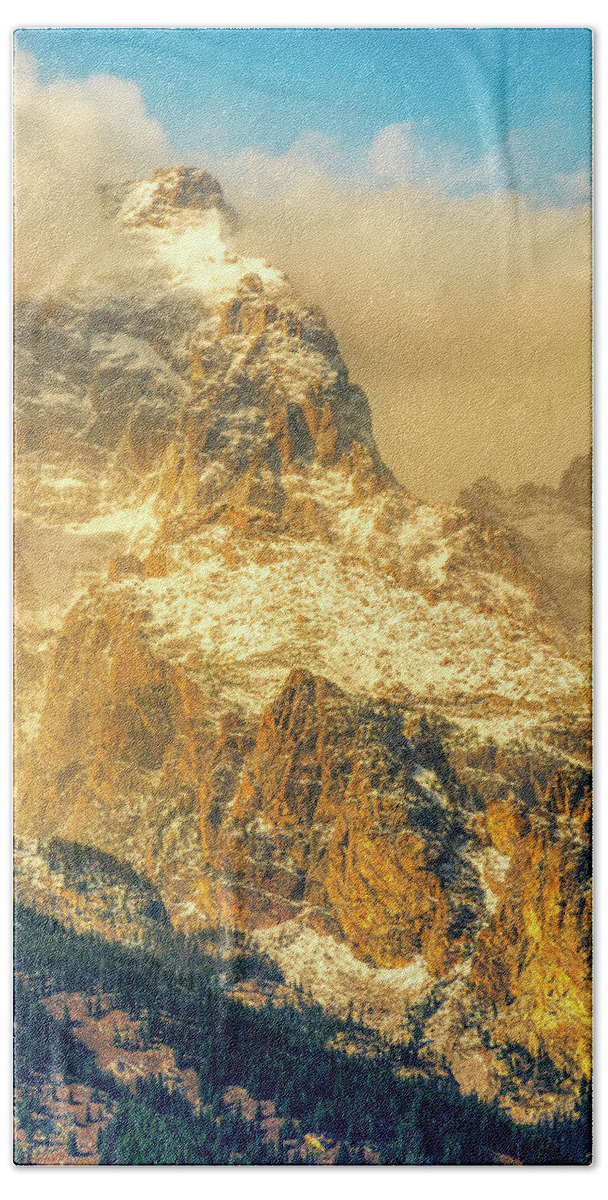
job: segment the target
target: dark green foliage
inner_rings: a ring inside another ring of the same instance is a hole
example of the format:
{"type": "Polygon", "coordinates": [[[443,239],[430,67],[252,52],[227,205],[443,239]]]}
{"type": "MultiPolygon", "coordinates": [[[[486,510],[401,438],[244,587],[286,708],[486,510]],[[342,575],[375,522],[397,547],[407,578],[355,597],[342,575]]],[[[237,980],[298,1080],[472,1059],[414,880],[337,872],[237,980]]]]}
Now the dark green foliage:
{"type": "Polygon", "coordinates": [[[148,878],[138,873],[128,864],[103,851],[91,846],[54,837],[50,842],[48,859],[51,870],[60,871],[65,875],[66,882],[78,891],[86,892],[92,882],[96,884],[100,882],[112,886],[120,885],[139,892],[148,901],[144,914],[152,920],[166,923],[168,919],[160,896],[148,878]]]}
{"type": "Polygon", "coordinates": [[[24,1147],[19,1141],[15,1141],[13,1151],[13,1161],[16,1166],[27,1165],[27,1156],[24,1147]]]}
{"type": "Polygon", "coordinates": [[[171,1093],[155,1078],[138,1084],[135,1096],[126,1093],[120,1100],[116,1116],[106,1130],[98,1135],[98,1149],[101,1165],[200,1165],[285,1163],[286,1159],[281,1151],[277,1153],[269,1146],[255,1121],[248,1122],[237,1112],[221,1110],[219,1102],[205,1109],[197,1116],[187,1101],[175,1092],[171,1093]]]}
{"type": "Polygon", "coordinates": [[[15,981],[14,998],[15,1024],[14,1060],[15,1079],[20,1083],[26,1080],[34,1073],[61,1074],[65,1079],[80,1080],[86,1075],[86,1066],[94,1067],[94,1056],[83,1044],[74,1038],[70,1025],[56,1021],[48,1015],[32,987],[26,986],[18,975],[15,981]]]}
{"type": "Polygon", "coordinates": [[[258,1099],[272,1099],[284,1119],[282,1138],[291,1138],[292,1122],[299,1122],[299,1141],[306,1132],[322,1133],[340,1143],[339,1162],[367,1164],[366,1146],[385,1163],[492,1163],[498,1153],[528,1163],[586,1163],[590,1155],[589,1095],[586,1087],[576,1119],[548,1122],[536,1128],[517,1126],[497,1104],[485,1105],[472,1096],[463,1096],[452,1076],[395,1078],[394,1066],[412,1063],[412,1051],[393,1047],[376,1060],[353,1057],[327,1048],[328,1039],[347,1026],[313,1004],[303,1009],[265,1007],[258,1011],[228,999],[217,981],[217,959],[190,956],[180,963],[69,931],[52,919],[19,908],[16,923],[16,966],[32,981],[18,1017],[17,1079],[25,1060],[38,1062],[39,1069],[62,1070],[76,1082],[87,1068],[89,1081],[120,1097],[119,1111],[100,1140],[103,1163],[261,1163],[286,1161],[285,1151],[268,1146],[257,1121],[247,1122],[225,1108],[223,1092],[236,1083],[258,1099]],[[30,1039],[24,1032],[32,1026],[24,1006],[37,1003],[31,989],[47,987],[51,977],[55,989],[80,990],[90,994],[112,992],[115,1004],[139,1020],[144,1012],[149,1037],[170,1044],[183,1066],[192,1066],[198,1074],[203,1110],[199,1118],[179,1093],[170,1094],[157,1080],[141,1084],[134,1095],[95,1076],[88,1051],[74,1042],[72,1029],[51,1021],[39,1004],[48,1032],[30,1039]]]}

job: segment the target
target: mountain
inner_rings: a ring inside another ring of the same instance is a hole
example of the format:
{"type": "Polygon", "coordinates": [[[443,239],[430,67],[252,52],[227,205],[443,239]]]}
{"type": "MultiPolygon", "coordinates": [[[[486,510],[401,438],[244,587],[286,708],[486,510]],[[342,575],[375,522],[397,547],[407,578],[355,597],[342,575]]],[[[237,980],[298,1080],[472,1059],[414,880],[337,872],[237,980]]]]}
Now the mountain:
{"type": "Polygon", "coordinates": [[[548,602],[553,605],[563,626],[573,643],[573,649],[588,658],[591,648],[591,455],[581,455],[572,460],[555,489],[528,484],[507,492],[491,479],[483,478],[461,492],[458,501],[483,523],[502,529],[507,535],[518,557],[541,582],[548,602]]]}
{"type": "Polygon", "coordinates": [[[263,261],[236,257],[229,249],[230,214],[216,181],[203,171],[178,167],[123,189],[107,201],[126,234],[138,236],[143,270],[129,293],[87,292],[22,308],[17,316],[18,569],[18,829],[24,836],[80,843],[114,856],[150,880],[176,929],[246,931],[285,973],[330,1009],[357,1009],[370,1029],[416,1044],[432,1064],[449,1066],[463,1090],[498,1099],[522,1121],[571,1110],[589,1064],[589,677],[564,623],[563,604],[514,535],[474,507],[425,505],[406,493],[385,467],[375,445],[368,399],[351,380],[323,315],[297,298],[286,278],[263,261]]]}

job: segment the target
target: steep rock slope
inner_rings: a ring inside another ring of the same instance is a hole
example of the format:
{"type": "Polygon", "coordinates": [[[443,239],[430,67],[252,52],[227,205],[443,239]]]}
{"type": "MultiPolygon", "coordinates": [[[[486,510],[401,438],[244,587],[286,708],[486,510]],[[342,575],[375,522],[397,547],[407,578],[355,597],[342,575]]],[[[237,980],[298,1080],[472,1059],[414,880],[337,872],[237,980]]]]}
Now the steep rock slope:
{"type": "Polygon", "coordinates": [[[128,297],[74,297],[52,312],[24,313],[18,433],[22,440],[20,500],[32,534],[29,568],[35,577],[35,537],[72,538],[77,567],[63,573],[62,604],[44,596],[26,611],[26,651],[50,661],[46,691],[38,704],[40,670],[24,702],[23,723],[32,737],[21,771],[18,823],[38,836],[59,835],[108,850],[151,878],[175,924],[193,928],[211,922],[255,931],[265,949],[324,1001],[345,1006],[365,988],[372,999],[366,1018],[393,1036],[418,1038],[467,1085],[538,1116],[536,1101],[564,1107],[588,1066],[588,879],[584,859],[588,807],[587,674],[570,652],[557,608],[510,538],[462,510],[418,503],[398,486],[377,455],[366,398],[351,381],[322,315],[298,302],[285,278],[264,263],[231,256],[221,235],[227,215],[217,184],[203,172],[174,170],[122,192],[116,218],[137,232],[159,276],[128,297]],[[524,1055],[552,1062],[543,1085],[524,1055]]]}

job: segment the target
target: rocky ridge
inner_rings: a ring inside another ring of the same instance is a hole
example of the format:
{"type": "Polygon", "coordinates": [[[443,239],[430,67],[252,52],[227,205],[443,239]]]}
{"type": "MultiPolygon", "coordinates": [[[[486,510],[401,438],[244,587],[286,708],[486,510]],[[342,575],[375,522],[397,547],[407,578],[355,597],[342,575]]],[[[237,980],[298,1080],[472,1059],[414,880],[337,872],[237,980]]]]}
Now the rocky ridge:
{"type": "Polygon", "coordinates": [[[572,649],[584,659],[588,659],[591,651],[592,549],[591,527],[592,507],[592,464],[590,455],[582,455],[573,459],[556,488],[526,485],[509,492],[491,480],[482,478],[461,493],[458,501],[483,523],[504,530],[518,556],[541,581],[548,599],[554,604],[562,624],[570,637],[572,649]]]}

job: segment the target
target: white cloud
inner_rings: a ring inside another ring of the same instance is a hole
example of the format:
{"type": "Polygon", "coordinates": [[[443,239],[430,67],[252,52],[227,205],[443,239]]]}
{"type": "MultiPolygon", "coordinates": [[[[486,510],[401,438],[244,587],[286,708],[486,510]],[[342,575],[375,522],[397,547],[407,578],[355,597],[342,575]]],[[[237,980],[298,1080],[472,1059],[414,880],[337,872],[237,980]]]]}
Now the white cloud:
{"type": "Polygon", "coordinates": [[[107,221],[98,191],[98,185],[143,176],[172,158],[162,127],[148,117],[137,86],[129,82],[100,74],[85,81],[58,81],[43,88],[38,81],[34,58],[18,50],[15,63],[15,168],[14,175],[16,294],[21,295],[54,294],[75,284],[82,286],[112,272],[134,270],[137,260],[130,255],[128,240],[107,221]]]}
{"type": "MultiPolygon", "coordinates": [[[[214,158],[215,170],[225,179],[241,173],[257,191],[261,187],[275,196],[284,191],[287,182],[308,180],[312,184],[321,175],[329,179],[334,187],[355,190],[376,190],[396,185],[423,187],[448,196],[469,196],[479,193],[516,192],[534,207],[575,206],[589,199],[588,172],[584,165],[571,173],[564,173],[560,168],[563,158],[562,145],[568,133],[561,121],[540,123],[532,129],[511,129],[500,146],[493,145],[475,154],[454,142],[447,143],[411,121],[388,125],[379,131],[368,146],[347,154],[336,140],[310,132],[303,135],[283,154],[277,156],[253,149],[228,159],[219,157],[214,158]]],[[[480,134],[480,146],[491,144],[494,139],[480,134]]]]}
{"type": "Polygon", "coordinates": [[[390,125],[381,130],[374,139],[369,150],[367,165],[373,177],[381,182],[394,183],[410,183],[419,182],[429,171],[428,160],[419,143],[414,130],[413,122],[390,125]]]}

